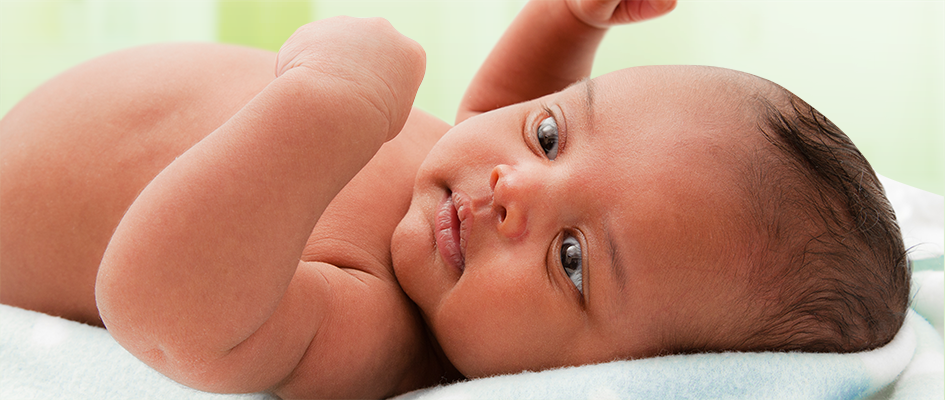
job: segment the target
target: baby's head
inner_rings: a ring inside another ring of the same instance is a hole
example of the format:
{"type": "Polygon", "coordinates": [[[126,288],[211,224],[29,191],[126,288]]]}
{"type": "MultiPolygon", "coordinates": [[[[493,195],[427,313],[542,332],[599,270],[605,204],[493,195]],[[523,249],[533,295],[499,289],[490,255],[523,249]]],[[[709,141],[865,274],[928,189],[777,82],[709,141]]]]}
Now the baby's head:
{"type": "Polygon", "coordinates": [[[643,67],[619,71],[573,85],[558,93],[477,116],[454,127],[434,147],[418,173],[411,206],[393,237],[392,250],[395,272],[405,292],[415,301],[447,357],[467,377],[678,353],[730,350],[856,351],[882,345],[893,337],[904,317],[909,287],[905,253],[894,216],[870,167],[848,139],[817,112],[779,86],[744,73],[708,67],[643,67]]]}
{"type": "Polygon", "coordinates": [[[840,129],[804,101],[778,85],[757,78],[761,83],[760,91],[749,100],[758,113],[758,129],[767,142],[768,155],[745,159],[743,189],[747,199],[747,224],[753,232],[750,274],[755,293],[748,300],[754,310],[754,325],[740,350],[770,350],[826,352],[850,352],[872,349],[888,343],[902,326],[909,300],[911,270],[894,212],[872,168],[852,142],[840,129]]]}

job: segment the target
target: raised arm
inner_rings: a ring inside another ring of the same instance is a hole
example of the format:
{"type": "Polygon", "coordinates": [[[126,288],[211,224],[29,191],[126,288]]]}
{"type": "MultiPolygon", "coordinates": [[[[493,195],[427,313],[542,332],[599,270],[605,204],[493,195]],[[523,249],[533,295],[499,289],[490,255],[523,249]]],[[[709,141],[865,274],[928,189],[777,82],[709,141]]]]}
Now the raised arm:
{"type": "Polygon", "coordinates": [[[335,195],[405,123],[424,71],[424,55],[420,46],[396,32],[386,21],[334,18],[303,26],[280,50],[275,80],[231,119],[168,166],[144,190],[124,216],[108,246],[99,271],[96,296],[102,318],[112,335],[129,351],[163,373],[190,386],[213,391],[259,391],[280,383],[296,368],[332,307],[329,284],[331,269],[301,268],[300,256],[318,218],[335,195]]]}
{"type": "Polygon", "coordinates": [[[640,21],[666,14],[675,7],[675,0],[531,0],[524,7],[500,39],[474,77],[463,98],[456,119],[458,123],[474,115],[558,91],[579,80],[589,76],[596,50],[608,28],[613,25],[640,21]]]}

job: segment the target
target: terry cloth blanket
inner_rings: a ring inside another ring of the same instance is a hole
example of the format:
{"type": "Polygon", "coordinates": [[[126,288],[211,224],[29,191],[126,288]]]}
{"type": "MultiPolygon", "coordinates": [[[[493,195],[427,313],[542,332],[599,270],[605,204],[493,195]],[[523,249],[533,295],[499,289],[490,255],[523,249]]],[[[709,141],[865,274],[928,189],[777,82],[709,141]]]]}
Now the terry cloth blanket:
{"type": "MultiPolygon", "coordinates": [[[[730,353],[683,355],[607,363],[491,377],[420,390],[402,395],[397,399],[475,399],[479,398],[524,399],[584,398],[607,399],[943,399],[943,317],[942,198],[892,181],[883,181],[895,207],[909,247],[914,247],[913,302],[904,326],[891,343],[874,351],[849,354],[770,353],[730,353]]],[[[0,399],[275,399],[268,394],[220,395],[201,392],[181,386],[146,366],[118,345],[105,330],[31,311],[0,305],[0,399]]]]}

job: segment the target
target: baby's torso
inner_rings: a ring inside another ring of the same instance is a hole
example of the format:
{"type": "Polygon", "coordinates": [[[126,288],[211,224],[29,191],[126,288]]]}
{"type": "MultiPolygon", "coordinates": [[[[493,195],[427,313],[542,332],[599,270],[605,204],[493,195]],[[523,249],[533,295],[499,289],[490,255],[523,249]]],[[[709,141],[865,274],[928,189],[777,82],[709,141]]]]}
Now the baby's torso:
{"type": "MultiPolygon", "coordinates": [[[[233,115],[274,78],[275,53],[219,45],[159,45],[135,49],[97,59],[65,73],[39,89],[5,117],[0,127],[3,137],[3,219],[2,246],[5,283],[43,279],[44,288],[73,303],[93,301],[95,273],[112,232],[137,195],[162,169],[233,115]]],[[[415,110],[399,137],[384,145],[374,158],[335,199],[317,223],[302,258],[355,267],[380,262],[390,268],[389,250],[391,233],[408,208],[416,171],[431,146],[450,126],[428,114],[415,110]]],[[[94,322],[97,314],[74,317],[94,322]]],[[[77,311],[63,310],[60,314],[69,317],[77,311]]]]}

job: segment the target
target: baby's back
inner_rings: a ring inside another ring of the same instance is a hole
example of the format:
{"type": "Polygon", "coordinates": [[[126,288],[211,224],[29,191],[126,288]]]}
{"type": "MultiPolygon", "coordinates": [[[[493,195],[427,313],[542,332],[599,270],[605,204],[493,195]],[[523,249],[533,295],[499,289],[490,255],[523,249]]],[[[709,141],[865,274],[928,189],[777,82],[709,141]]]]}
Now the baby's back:
{"type": "Polygon", "coordinates": [[[169,163],[228,119],[273,79],[274,54],[259,50],[207,44],[152,45],[112,54],[75,67],[38,88],[0,120],[0,174],[2,181],[0,188],[0,250],[2,302],[100,325],[94,297],[95,273],[114,229],[139,192],[169,163]]]}

